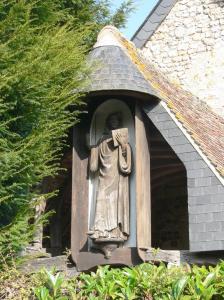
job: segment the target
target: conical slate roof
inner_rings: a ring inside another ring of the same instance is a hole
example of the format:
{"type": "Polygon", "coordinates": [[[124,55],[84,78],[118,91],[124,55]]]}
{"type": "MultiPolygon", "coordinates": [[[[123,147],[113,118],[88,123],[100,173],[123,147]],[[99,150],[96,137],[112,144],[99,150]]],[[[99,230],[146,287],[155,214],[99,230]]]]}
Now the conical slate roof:
{"type": "Polygon", "coordinates": [[[107,45],[105,46],[95,47],[90,55],[90,60],[95,62],[96,66],[94,67],[94,71],[91,77],[91,83],[88,90],[91,91],[116,90],[126,90],[135,91],[148,94],[156,95],[154,90],[147,81],[142,75],[137,68],[131,61],[120,46],[112,45],[107,45]]]}

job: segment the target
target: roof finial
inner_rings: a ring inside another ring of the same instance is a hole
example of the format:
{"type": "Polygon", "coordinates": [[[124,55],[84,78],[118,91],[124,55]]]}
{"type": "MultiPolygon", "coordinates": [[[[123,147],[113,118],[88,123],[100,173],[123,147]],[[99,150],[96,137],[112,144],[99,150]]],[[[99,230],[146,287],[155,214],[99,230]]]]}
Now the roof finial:
{"type": "Polygon", "coordinates": [[[118,29],[115,27],[111,25],[107,25],[102,29],[98,35],[97,40],[93,48],[95,48],[103,46],[117,46],[122,47],[122,45],[119,40],[119,39],[121,35],[118,29]]]}

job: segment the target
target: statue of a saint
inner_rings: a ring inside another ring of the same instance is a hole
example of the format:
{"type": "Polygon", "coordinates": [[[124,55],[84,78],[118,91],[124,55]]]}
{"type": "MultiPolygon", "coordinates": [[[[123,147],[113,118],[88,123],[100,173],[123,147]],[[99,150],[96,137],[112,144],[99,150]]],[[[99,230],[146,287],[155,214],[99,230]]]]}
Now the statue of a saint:
{"type": "Polygon", "coordinates": [[[96,243],[104,243],[108,242],[121,243],[128,239],[129,233],[129,175],[131,172],[131,148],[128,142],[128,128],[121,128],[122,124],[122,116],[120,112],[109,114],[106,120],[105,132],[99,140],[97,145],[91,147],[90,164],[90,172],[95,173],[97,182],[97,189],[95,203],[95,211],[93,224],[88,233],[89,237],[96,243]]]}

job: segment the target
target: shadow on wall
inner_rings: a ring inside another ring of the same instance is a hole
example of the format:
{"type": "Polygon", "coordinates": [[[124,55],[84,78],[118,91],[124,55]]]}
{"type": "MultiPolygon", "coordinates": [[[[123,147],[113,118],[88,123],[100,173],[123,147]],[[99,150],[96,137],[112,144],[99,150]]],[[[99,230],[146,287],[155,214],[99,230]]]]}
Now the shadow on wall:
{"type": "Polygon", "coordinates": [[[72,159],[71,150],[65,154],[61,164],[62,168],[66,168],[68,171],[62,171],[56,178],[49,180],[49,187],[52,191],[56,189],[59,191],[57,196],[53,198],[48,200],[46,208],[46,212],[50,211],[54,211],[53,215],[50,217],[48,225],[44,229],[43,248],[46,248],[47,252],[53,256],[65,254],[66,249],[70,249],[71,231],[71,203],[72,171],[71,173],[72,159]]]}
{"type": "Polygon", "coordinates": [[[186,170],[183,164],[169,145],[160,133],[148,118],[146,116],[145,121],[148,133],[151,157],[151,187],[152,201],[151,205],[152,219],[152,245],[154,248],[158,248],[166,250],[188,250],[189,248],[188,210],[187,179],[186,170]]]}

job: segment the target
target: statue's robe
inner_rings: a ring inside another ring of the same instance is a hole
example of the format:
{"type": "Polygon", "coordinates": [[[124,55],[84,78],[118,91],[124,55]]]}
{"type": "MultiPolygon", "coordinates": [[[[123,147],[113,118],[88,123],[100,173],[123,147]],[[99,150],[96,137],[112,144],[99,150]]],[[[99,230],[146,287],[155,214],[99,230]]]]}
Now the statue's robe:
{"type": "Polygon", "coordinates": [[[93,233],[91,238],[98,239],[119,239],[126,240],[129,235],[129,175],[131,171],[131,149],[128,143],[126,145],[126,150],[123,154],[120,144],[116,147],[112,138],[103,136],[97,146],[91,149],[90,166],[90,172],[98,172],[98,186],[96,196],[94,223],[91,229],[93,233]]]}

